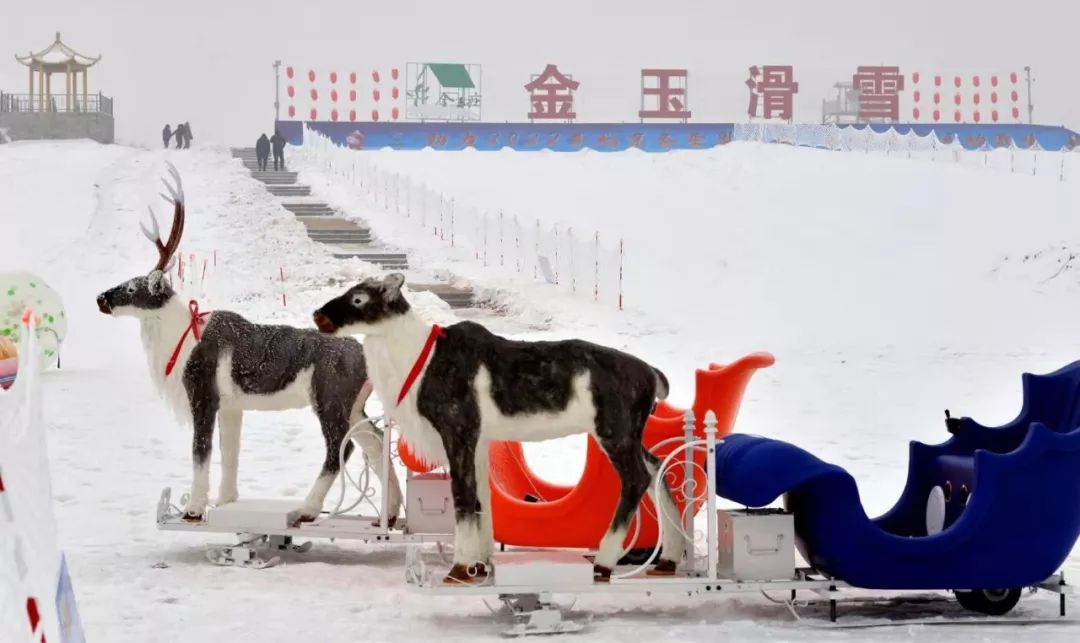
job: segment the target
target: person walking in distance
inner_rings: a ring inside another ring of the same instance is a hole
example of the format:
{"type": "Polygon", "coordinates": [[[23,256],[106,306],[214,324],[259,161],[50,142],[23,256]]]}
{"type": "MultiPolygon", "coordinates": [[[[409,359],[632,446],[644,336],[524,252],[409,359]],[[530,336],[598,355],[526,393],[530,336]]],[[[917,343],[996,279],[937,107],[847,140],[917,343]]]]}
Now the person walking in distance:
{"type": "Polygon", "coordinates": [[[279,169],[279,161],[281,170],[285,170],[285,163],[283,154],[286,142],[279,132],[275,130],[275,134],[270,140],[272,145],[274,165],[275,172],[279,169]]]}
{"type": "Polygon", "coordinates": [[[184,149],[190,148],[190,145],[193,138],[191,127],[189,122],[185,122],[183,125],[184,131],[184,149]]]}
{"type": "Polygon", "coordinates": [[[183,123],[177,125],[173,132],[174,137],[176,142],[176,149],[182,149],[184,140],[183,123]]]}
{"type": "Polygon", "coordinates": [[[162,130],[162,138],[164,145],[165,149],[168,149],[170,141],[173,137],[171,126],[167,123],[162,130]]]}
{"type": "Polygon", "coordinates": [[[257,141],[255,148],[259,170],[265,172],[267,169],[267,165],[271,150],[271,142],[264,132],[257,141]]]}

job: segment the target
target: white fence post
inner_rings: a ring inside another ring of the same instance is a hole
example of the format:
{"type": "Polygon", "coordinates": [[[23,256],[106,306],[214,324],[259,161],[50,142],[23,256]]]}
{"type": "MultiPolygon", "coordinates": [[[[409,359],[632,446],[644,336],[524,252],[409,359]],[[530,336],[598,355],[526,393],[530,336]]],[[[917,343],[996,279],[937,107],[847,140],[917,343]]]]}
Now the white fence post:
{"type": "Polygon", "coordinates": [[[600,247],[599,240],[599,231],[597,230],[594,237],[594,302],[599,302],[599,276],[600,272],[599,267],[600,247]]]}
{"type": "Polygon", "coordinates": [[[623,275],[624,253],[624,243],[622,238],[620,238],[619,245],[619,256],[618,279],[618,308],[621,312],[624,306],[623,291],[623,275]]]}
{"type": "Polygon", "coordinates": [[[504,239],[504,214],[501,209],[499,212],[499,266],[503,268],[505,264],[504,259],[505,248],[504,239]]]}
{"type": "Polygon", "coordinates": [[[572,226],[567,229],[567,236],[569,255],[569,265],[571,284],[571,291],[576,294],[576,280],[575,253],[573,233],[573,229],[572,226]]]}
{"type": "Polygon", "coordinates": [[[554,270],[555,284],[559,285],[559,236],[558,225],[555,223],[554,230],[554,270]]]}
{"type": "Polygon", "coordinates": [[[515,251],[516,271],[521,274],[522,268],[521,252],[520,243],[520,228],[517,216],[515,215],[513,219],[515,234],[515,251]]]}

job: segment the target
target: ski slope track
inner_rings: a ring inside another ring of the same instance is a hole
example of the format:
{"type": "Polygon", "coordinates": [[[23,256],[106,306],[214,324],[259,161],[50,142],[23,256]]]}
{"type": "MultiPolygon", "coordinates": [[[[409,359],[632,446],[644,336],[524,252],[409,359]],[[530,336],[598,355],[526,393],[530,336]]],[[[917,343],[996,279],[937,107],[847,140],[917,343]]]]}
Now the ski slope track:
{"type": "MultiPolygon", "coordinates": [[[[431,239],[312,164],[296,168],[320,198],[367,220],[379,236],[407,250],[426,271],[449,270],[497,293],[507,314],[490,322],[495,331],[523,339],[579,337],[630,350],[669,375],[674,404],[687,404],[693,394],[692,369],[764,348],[777,354],[777,365],[756,376],[747,393],[735,430],[787,439],[852,472],[869,513],[885,512],[904,488],[908,441],[944,442],[943,408],[992,424],[1010,420],[1020,408],[1020,372],[1049,372],[1080,357],[1080,276],[1069,259],[1080,246],[1080,184],[937,163],[755,144],[733,144],[711,150],[662,154],[358,152],[388,171],[400,172],[471,205],[579,227],[627,240],[626,311],[619,313],[472,265],[442,265],[443,250],[431,239]]],[[[307,554],[283,554],[284,565],[256,572],[207,564],[204,537],[156,531],[153,510],[162,486],[185,489],[190,480],[190,438],[151,387],[135,321],[101,316],[93,302],[97,293],[152,267],[156,254],[137,229],[150,204],[167,223],[166,207],[158,196],[166,159],[179,168],[189,200],[183,251],[199,276],[190,287],[205,309],[228,308],[258,321],[310,326],[310,311],[355,281],[379,273],[370,263],[335,260],[222,148],[152,151],[79,142],[0,145],[0,270],[33,270],[62,294],[70,321],[62,368],[43,375],[56,516],[88,641],[183,641],[496,640],[498,629],[481,601],[426,597],[406,591],[401,549],[320,542],[307,554]]],[[[588,640],[897,640],[909,638],[1075,640],[1080,630],[1066,622],[1013,627],[989,623],[942,630],[921,625],[879,629],[825,630],[794,622],[785,608],[754,595],[687,600],[675,596],[589,595],[574,608],[593,613],[588,640]]],[[[316,418],[307,410],[245,416],[239,477],[241,497],[302,498],[324,453],[316,418]]],[[[585,456],[581,437],[527,447],[534,468],[557,482],[575,481],[585,456]]],[[[886,610],[853,606],[843,618],[872,625],[927,611],[917,603],[886,610]]],[[[454,323],[454,314],[434,296],[412,295],[416,307],[432,322],[454,323]]],[[[1056,615],[1056,600],[1046,595],[1022,600],[1017,615],[1056,615]]],[[[1080,555],[1074,551],[1065,573],[1080,579],[1080,555]]]]}

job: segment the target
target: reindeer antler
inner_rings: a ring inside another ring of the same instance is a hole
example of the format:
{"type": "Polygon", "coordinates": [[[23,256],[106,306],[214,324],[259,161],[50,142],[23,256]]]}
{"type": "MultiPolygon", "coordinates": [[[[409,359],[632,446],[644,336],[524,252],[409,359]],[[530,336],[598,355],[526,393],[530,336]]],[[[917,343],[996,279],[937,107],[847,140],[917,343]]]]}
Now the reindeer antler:
{"type": "Polygon", "coordinates": [[[173,220],[168,239],[164,244],[160,238],[160,232],[152,208],[150,210],[151,229],[149,229],[140,222],[140,227],[144,235],[155,244],[159,254],[159,259],[154,270],[166,271],[171,264],[171,260],[177,249],[183,232],[185,217],[185,210],[184,195],[181,178],[178,171],[171,162],[167,162],[169,172],[175,183],[175,186],[164,179],[161,180],[169,194],[162,193],[161,196],[168,202],[173,204],[174,208],[173,220]]]}

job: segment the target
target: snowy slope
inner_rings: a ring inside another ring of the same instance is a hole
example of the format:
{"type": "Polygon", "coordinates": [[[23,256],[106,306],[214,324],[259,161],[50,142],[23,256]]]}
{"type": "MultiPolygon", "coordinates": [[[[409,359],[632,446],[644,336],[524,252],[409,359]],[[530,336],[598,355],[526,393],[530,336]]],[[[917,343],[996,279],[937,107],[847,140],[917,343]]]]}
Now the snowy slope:
{"type": "MultiPolygon", "coordinates": [[[[902,489],[908,439],[943,440],[942,408],[991,422],[1007,419],[1019,409],[1020,371],[1048,371],[1080,356],[1080,341],[1070,330],[1076,282],[1060,278],[1044,284],[1039,270],[1017,269],[1003,258],[1078,239],[1069,204],[1076,201],[1075,186],[954,167],[772,147],[733,145],[707,152],[659,155],[378,154],[378,164],[415,174],[477,204],[624,233],[630,246],[629,310],[622,315],[554,295],[543,285],[522,285],[461,265],[454,269],[497,282],[512,311],[495,329],[529,339],[580,336],[632,350],[667,371],[676,404],[690,400],[693,368],[762,348],[776,352],[778,364],[752,381],[738,426],[741,430],[784,437],[852,469],[871,513],[886,509],[902,489]]],[[[210,566],[203,557],[204,538],[156,532],[152,512],[161,487],[187,488],[191,444],[149,385],[134,321],[106,318],[92,304],[96,293],[150,267],[155,255],[134,224],[150,203],[167,222],[158,193],[165,158],[177,163],[190,198],[185,254],[219,258],[205,285],[212,307],[229,307],[253,318],[308,325],[310,309],[371,270],[366,264],[332,260],[222,149],[152,152],[75,143],[0,146],[0,223],[21,240],[0,256],[0,270],[17,267],[39,271],[65,298],[72,327],[61,370],[44,377],[59,529],[90,641],[234,641],[485,639],[497,632],[481,602],[420,597],[405,590],[399,550],[326,543],[283,566],[256,573],[210,566]],[[287,272],[288,307],[281,306],[278,267],[287,272]],[[64,181],[46,179],[63,165],[64,181]]],[[[597,612],[593,639],[790,639],[807,637],[782,608],[753,596],[688,603],[677,597],[594,597],[581,600],[577,608],[597,612]]],[[[301,497],[317,471],[323,449],[314,418],[300,411],[246,417],[240,477],[241,495],[301,497]]],[[[310,165],[303,175],[327,199],[349,205],[433,270],[442,256],[437,246],[310,165]]],[[[537,448],[538,468],[555,479],[573,479],[582,464],[578,439],[537,448]]],[[[452,321],[450,313],[429,298],[416,299],[432,321],[452,321]]],[[[1026,631],[1050,640],[1076,636],[1067,625],[1026,631]]],[[[980,639],[1003,632],[981,625],[950,637],[980,639]]],[[[1021,610],[1048,614],[1054,606],[1045,598],[1022,603],[1021,610]]],[[[908,638],[907,629],[873,632],[875,638],[908,638]]]]}

